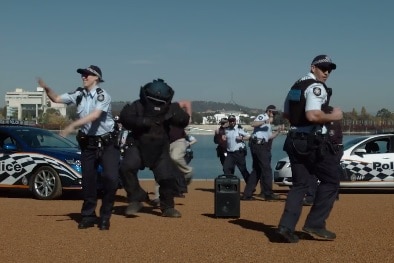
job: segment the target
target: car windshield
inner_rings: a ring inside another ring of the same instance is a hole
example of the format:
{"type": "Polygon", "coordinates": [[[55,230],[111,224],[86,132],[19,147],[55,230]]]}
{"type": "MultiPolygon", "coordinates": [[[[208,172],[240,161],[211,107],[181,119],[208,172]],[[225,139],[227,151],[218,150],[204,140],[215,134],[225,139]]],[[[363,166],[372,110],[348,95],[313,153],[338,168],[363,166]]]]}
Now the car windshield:
{"type": "Polygon", "coordinates": [[[366,139],[366,137],[356,137],[358,138],[354,138],[344,142],[344,150],[346,150],[362,141],[366,139]]]}
{"type": "Polygon", "coordinates": [[[13,131],[15,135],[21,138],[28,145],[33,148],[72,148],[79,147],[75,143],[56,134],[56,133],[46,130],[27,128],[20,128],[13,131]]]}

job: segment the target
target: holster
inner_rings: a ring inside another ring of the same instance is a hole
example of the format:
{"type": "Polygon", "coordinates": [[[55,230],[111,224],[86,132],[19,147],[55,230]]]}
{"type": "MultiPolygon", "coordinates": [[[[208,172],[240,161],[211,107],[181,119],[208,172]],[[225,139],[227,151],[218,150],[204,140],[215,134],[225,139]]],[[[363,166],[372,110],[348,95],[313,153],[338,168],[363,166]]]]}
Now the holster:
{"type": "Polygon", "coordinates": [[[310,150],[316,161],[320,161],[324,159],[325,155],[330,151],[334,154],[336,153],[332,150],[334,150],[331,143],[328,140],[327,136],[319,134],[310,134],[307,139],[307,143],[308,147],[310,150]]]}
{"type": "Polygon", "coordinates": [[[219,146],[216,147],[217,157],[219,157],[223,155],[225,151],[219,146]]]}
{"type": "Polygon", "coordinates": [[[303,158],[307,158],[312,162],[318,161],[323,159],[329,149],[328,141],[326,136],[320,134],[316,134],[312,133],[311,134],[301,133],[292,133],[288,135],[292,141],[292,148],[295,154],[303,158]]]}
{"type": "Polygon", "coordinates": [[[240,148],[239,151],[243,154],[245,155],[243,156],[247,156],[247,151],[246,147],[242,147],[244,148],[240,148]]]}

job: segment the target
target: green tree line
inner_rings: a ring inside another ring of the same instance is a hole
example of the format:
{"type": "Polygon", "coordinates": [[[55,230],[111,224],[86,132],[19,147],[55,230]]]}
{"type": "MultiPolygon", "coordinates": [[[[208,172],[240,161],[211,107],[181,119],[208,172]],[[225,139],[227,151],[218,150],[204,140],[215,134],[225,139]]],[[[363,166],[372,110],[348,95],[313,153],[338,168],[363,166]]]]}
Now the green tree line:
{"type": "MultiPolygon", "coordinates": [[[[344,112],[344,117],[342,121],[342,124],[344,132],[366,132],[370,133],[381,132],[389,132],[394,131],[394,115],[392,112],[385,108],[380,109],[375,115],[368,113],[365,107],[362,107],[359,113],[354,107],[351,112],[344,112]]],[[[76,106],[68,106],[66,116],[62,116],[58,110],[51,108],[49,108],[44,112],[40,110],[36,121],[39,126],[50,129],[61,129],[77,118],[76,110],[76,106]]],[[[200,112],[192,111],[192,124],[203,124],[203,117],[214,119],[213,116],[227,110],[228,109],[219,110],[208,112],[200,112]]],[[[256,110],[243,107],[241,112],[252,117],[241,117],[239,121],[243,124],[249,124],[253,121],[253,117],[259,114],[256,110]]],[[[274,117],[274,125],[283,125],[288,126],[289,124],[287,120],[282,117],[280,113],[274,117]]],[[[118,106],[113,111],[114,116],[119,115],[122,107],[118,106]]],[[[27,113],[22,119],[32,121],[34,118],[27,113]]],[[[0,117],[4,119],[6,115],[6,107],[4,107],[0,117]]],[[[16,115],[12,117],[16,119],[16,115]]]]}

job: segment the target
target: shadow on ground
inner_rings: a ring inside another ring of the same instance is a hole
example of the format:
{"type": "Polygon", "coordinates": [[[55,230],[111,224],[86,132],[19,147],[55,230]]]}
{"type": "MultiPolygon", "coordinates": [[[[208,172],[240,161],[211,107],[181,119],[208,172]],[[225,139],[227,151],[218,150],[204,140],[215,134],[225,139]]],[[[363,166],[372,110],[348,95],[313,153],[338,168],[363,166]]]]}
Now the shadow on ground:
{"type": "MultiPolygon", "coordinates": [[[[235,220],[231,220],[228,222],[240,226],[246,229],[262,232],[263,232],[270,242],[275,243],[286,243],[282,238],[277,232],[277,226],[269,225],[267,225],[261,222],[256,222],[248,220],[242,219],[233,219],[235,220]]],[[[332,240],[317,239],[313,237],[313,236],[307,233],[299,231],[295,231],[295,233],[299,238],[301,240],[305,240],[326,241],[330,241],[332,240]]]]}

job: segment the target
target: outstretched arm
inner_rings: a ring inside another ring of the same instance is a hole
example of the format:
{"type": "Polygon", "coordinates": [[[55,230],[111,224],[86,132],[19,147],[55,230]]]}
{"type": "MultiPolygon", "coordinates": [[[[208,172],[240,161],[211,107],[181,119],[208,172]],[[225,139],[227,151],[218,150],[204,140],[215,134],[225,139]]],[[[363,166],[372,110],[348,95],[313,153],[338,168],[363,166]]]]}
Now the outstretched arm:
{"type": "Polygon", "coordinates": [[[58,103],[62,103],[62,101],[61,97],[54,92],[43,80],[42,78],[38,77],[37,80],[38,85],[44,89],[47,95],[50,99],[53,102],[58,103]]]}

